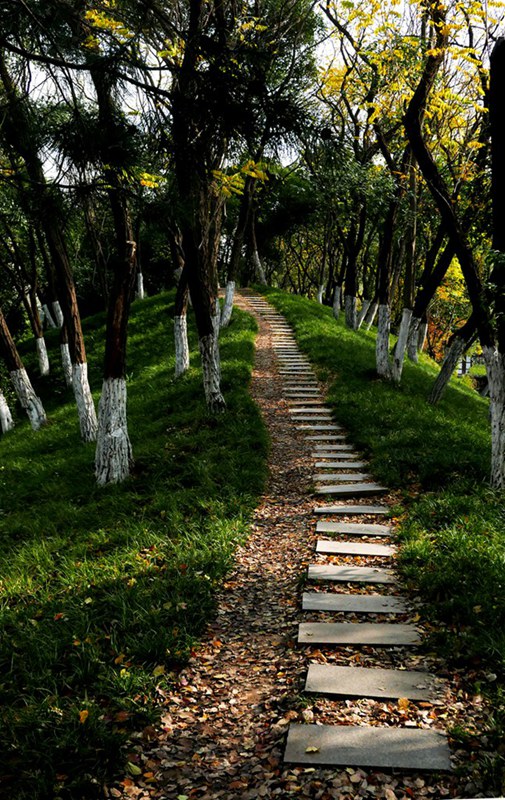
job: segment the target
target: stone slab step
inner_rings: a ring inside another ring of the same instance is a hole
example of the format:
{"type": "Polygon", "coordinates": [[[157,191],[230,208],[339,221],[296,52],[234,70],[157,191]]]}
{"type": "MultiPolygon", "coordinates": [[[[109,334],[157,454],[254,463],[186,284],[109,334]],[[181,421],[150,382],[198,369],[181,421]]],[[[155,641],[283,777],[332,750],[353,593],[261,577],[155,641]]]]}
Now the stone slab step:
{"type": "Polygon", "coordinates": [[[353,497],[368,496],[387,493],[389,488],[373,483],[356,483],[347,485],[338,485],[318,486],[315,491],[316,494],[323,495],[329,495],[338,497],[355,496],[353,497]]]}
{"type": "Polygon", "coordinates": [[[290,413],[294,415],[305,414],[317,415],[318,416],[322,414],[325,415],[330,415],[332,410],[322,405],[319,407],[298,407],[289,409],[290,413]]]}
{"type": "Polygon", "coordinates": [[[372,613],[376,614],[385,613],[401,614],[408,613],[409,609],[404,599],[399,597],[374,594],[349,594],[322,592],[305,592],[302,597],[302,609],[309,611],[329,611],[355,613],[372,613]]]}
{"type": "Polygon", "coordinates": [[[401,623],[335,623],[300,623],[298,633],[298,643],[324,645],[336,644],[355,645],[390,646],[414,646],[420,644],[421,636],[413,625],[401,623]]]}
{"type": "MultiPolygon", "coordinates": [[[[333,431],[337,431],[341,430],[339,427],[333,424],[305,424],[301,425],[297,425],[296,428],[299,430],[308,430],[333,431]]],[[[352,446],[342,445],[340,446],[344,448],[350,447],[352,446]]],[[[300,419],[296,422],[301,421],[300,419]]]]}
{"type": "Polygon", "coordinates": [[[342,583],[362,583],[385,584],[395,584],[397,581],[393,573],[389,570],[372,567],[344,566],[339,566],[331,564],[310,564],[308,567],[308,579],[316,581],[334,581],[342,583]]]}
{"type": "Polygon", "coordinates": [[[315,445],[316,451],[320,452],[324,451],[325,452],[338,451],[344,449],[350,450],[354,446],[350,444],[344,446],[340,443],[335,443],[335,444],[323,442],[323,443],[315,445]]]}
{"type": "Polygon", "coordinates": [[[387,557],[395,555],[398,549],[394,546],[369,543],[342,542],[327,540],[318,540],[316,546],[316,552],[322,554],[352,555],[361,556],[378,556],[387,557]]]}
{"type": "Polygon", "coordinates": [[[324,482],[329,480],[338,482],[339,483],[349,483],[372,480],[371,476],[365,473],[329,473],[327,474],[317,474],[313,475],[313,480],[316,482],[324,482]]]}
{"type": "MultiPolygon", "coordinates": [[[[323,434],[317,434],[306,437],[308,441],[312,441],[322,443],[328,442],[342,445],[345,441],[346,436],[345,433],[329,434],[323,434]]],[[[344,430],[337,425],[337,429],[340,431],[344,430]]],[[[315,447],[320,446],[316,444],[315,447]]]]}
{"type": "Polygon", "coordinates": [[[393,699],[406,698],[410,700],[429,701],[435,698],[436,692],[436,684],[434,676],[426,672],[391,669],[337,666],[313,663],[309,665],[304,691],[311,693],[327,694],[341,697],[362,697],[382,699],[393,699]]]}
{"type": "Polygon", "coordinates": [[[436,772],[441,771],[451,771],[450,752],[445,735],[432,730],[369,726],[330,726],[290,724],[284,757],[284,762],[312,766],[332,766],[411,770],[436,772]]]}
{"type": "Polygon", "coordinates": [[[352,516],[365,514],[368,515],[379,515],[388,514],[390,510],[388,507],[376,505],[358,505],[360,504],[347,505],[341,504],[343,505],[335,505],[323,506],[314,508],[314,514],[332,514],[352,516]]]}
{"type": "Polygon", "coordinates": [[[323,458],[327,460],[327,462],[337,459],[342,460],[353,461],[360,458],[359,454],[354,452],[351,445],[342,444],[341,450],[327,453],[325,452],[314,452],[311,454],[313,459],[319,459],[323,458]]]}
{"type": "Polygon", "coordinates": [[[315,467],[318,468],[322,468],[348,470],[352,468],[362,468],[367,466],[367,462],[357,460],[357,461],[349,459],[348,461],[336,461],[316,462],[315,467]]]}
{"type": "Polygon", "coordinates": [[[304,394],[300,396],[297,394],[293,394],[286,397],[286,399],[292,409],[300,409],[304,407],[308,410],[310,410],[324,407],[324,400],[320,397],[304,394]]]}
{"type": "Polygon", "coordinates": [[[391,526],[376,524],[354,523],[323,521],[317,521],[316,533],[329,533],[362,536],[387,536],[391,535],[391,526]]]}

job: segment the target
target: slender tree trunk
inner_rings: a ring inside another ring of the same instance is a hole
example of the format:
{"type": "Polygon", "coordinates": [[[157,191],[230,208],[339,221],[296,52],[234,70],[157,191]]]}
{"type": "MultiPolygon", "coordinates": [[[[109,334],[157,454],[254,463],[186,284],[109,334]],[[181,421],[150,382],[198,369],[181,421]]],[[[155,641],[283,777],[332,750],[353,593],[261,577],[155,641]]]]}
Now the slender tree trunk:
{"type": "Polygon", "coordinates": [[[357,330],[357,300],[356,295],[345,295],[344,299],[345,311],[345,318],[347,327],[353,330],[357,330]]]}
{"type": "Polygon", "coordinates": [[[9,431],[14,427],[14,423],[12,415],[9,406],[5,397],[0,389],[0,428],[3,434],[7,433],[9,431]]]}
{"type": "Polygon", "coordinates": [[[434,268],[428,273],[425,272],[425,277],[415,299],[409,335],[409,339],[407,347],[409,359],[416,363],[418,359],[418,353],[422,348],[424,339],[421,339],[421,330],[428,306],[442,282],[454,256],[454,247],[452,242],[448,242],[441,254],[434,268]]]}
{"type": "Polygon", "coordinates": [[[505,489],[505,472],[504,468],[505,462],[505,355],[496,348],[484,347],[483,352],[487,372],[490,402],[491,430],[492,451],[491,456],[491,485],[497,489],[505,489]]]}
{"type": "Polygon", "coordinates": [[[365,328],[368,332],[374,323],[378,310],[379,305],[377,295],[371,302],[367,312],[365,316],[364,323],[365,328]]]}
{"type": "Polygon", "coordinates": [[[56,320],[56,327],[62,328],[64,324],[64,316],[61,308],[60,301],[56,300],[52,302],[52,308],[55,320],[56,320]]]}
{"type": "Polygon", "coordinates": [[[70,350],[68,340],[67,330],[65,325],[63,325],[60,331],[60,348],[62,367],[66,385],[68,387],[72,387],[72,362],[70,354],[70,350]]]}
{"type": "Polygon", "coordinates": [[[56,322],[55,322],[47,304],[42,304],[42,310],[44,315],[44,319],[46,322],[48,327],[52,329],[56,329],[57,327],[56,322]]]}
{"type": "Polygon", "coordinates": [[[359,330],[361,327],[365,319],[371,304],[371,299],[364,299],[359,313],[357,319],[356,329],[359,330]]]}
{"type": "Polygon", "coordinates": [[[319,304],[323,304],[323,299],[325,287],[324,283],[318,286],[317,295],[317,301],[319,304]]]}
{"type": "Polygon", "coordinates": [[[41,402],[35,393],[27,373],[22,362],[4,317],[0,308],[0,350],[7,366],[17,396],[22,407],[26,412],[33,430],[38,430],[47,423],[47,418],[41,402]]]}
{"type": "Polygon", "coordinates": [[[190,363],[187,327],[188,288],[187,279],[187,274],[183,268],[180,276],[177,289],[175,303],[174,331],[175,353],[175,378],[179,377],[189,369],[190,363]]]}
{"type": "Polygon", "coordinates": [[[437,404],[446,388],[453,373],[456,368],[459,361],[470,345],[475,338],[476,332],[476,323],[473,314],[469,319],[451,338],[440,370],[429,397],[429,403],[433,405],[437,404]]]}
{"type": "Polygon", "coordinates": [[[333,306],[332,304],[333,315],[335,319],[338,319],[340,313],[341,305],[341,293],[342,287],[337,283],[335,287],[333,298],[333,306]]]}
{"type": "Polygon", "coordinates": [[[247,228],[250,223],[253,195],[255,187],[255,179],[247,175],[245,182],[243,193],[241,197],[238,218],[233,235],[233,239],[230,256],[228,264],[225,300],[222,312],[220,324],[221,328],[228,327],[231,318],[237,277],[245,239],[247,228]]]}
{"type": "Polygon", "coordinates": [[[391,320],[389,304],[384,304],[378,306],[378,326],[376,344],[376,364],[377,374],[381,377],[387,379],[391,379],[391,368],[389,356],[389,347],[391,320]]]}
{"type": "Polygon", "coordinates": [[[225,298],[219,327],[224,328],[228,326],[231,319],[235,292],[235,281],[229,279],[226,285],[225,298]]]}

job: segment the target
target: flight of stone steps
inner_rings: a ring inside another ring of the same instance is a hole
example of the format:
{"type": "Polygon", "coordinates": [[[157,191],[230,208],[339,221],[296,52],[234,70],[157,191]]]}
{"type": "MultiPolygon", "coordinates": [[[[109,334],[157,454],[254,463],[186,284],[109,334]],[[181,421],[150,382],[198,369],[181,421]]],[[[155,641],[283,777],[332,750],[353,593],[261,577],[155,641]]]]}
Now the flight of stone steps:
{"type": "MultiPolygon", "coordinates": [[[[366,472],[366,464],[346,441],[345,432],[335,422],[320,391],[316,377],[307,358],[298,348],[292,331],[283,317],[259,295],[243,292],[249,303],[269,325],[293,425],[304,434],[312,447],[315,493],[323,500],[313,511],[318,517],[316,554],[326,556],[367,557],[393,559],[396,549],[394,545],[381,543],[381,537],[391,541],[392,531],[387,521],[389,509],[379,501],[388,489],[374,482],[366,472]]],[[[320,590],[303,592],[302,609],[312,613],[363,614],[365,622],[305,622],[299,625],[298,642],[306,647],[355,647],[359,653],[360,646],[415,648],[421,641],[421,635],[412,623],[366,621],[366,615],[407,615],[410,610],[405,599],[395,594],[379,592],[382,585],[394,590],[397,578],[392,567],[377,567],[375,559],[370,566],[337,565],[317,562],[309,566],[307,579],[318,584],[320,590]],[[366,593],[335,593],[323,589],[336,584],[370,588],[366,593]]],[[[451,771],[450,753],[446,735],[438,731],[414,727],[356,725],[290,724],[284,758],[285,762],[308,766],[362,767],[438,771],[451,771]]],[[[436,692],[436,677],[422,671],[340,666],[310,663],[304,692],[340,699],[363,698],[386,700],[432,701],[436,692]]]]}

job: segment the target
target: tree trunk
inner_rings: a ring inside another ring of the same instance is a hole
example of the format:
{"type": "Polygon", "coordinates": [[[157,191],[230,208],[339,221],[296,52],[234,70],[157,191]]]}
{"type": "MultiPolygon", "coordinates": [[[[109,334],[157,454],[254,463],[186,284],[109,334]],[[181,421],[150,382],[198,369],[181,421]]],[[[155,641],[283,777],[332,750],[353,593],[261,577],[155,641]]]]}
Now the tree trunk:
{"type": "Polygon", "coordinates": [[[357,330],[357,299],[355,295],[345,295],[344,299],[345,311],[345,319],[347,327],[353,330],[357,330]]]}
{"type": "Polygon", "coordinates": [[[143,300],[145,297],[144,287],[143,276],[142,272],[138,271],[137,275],[136,298],[137,299],[143,300]]]}
{"type": "Polygon", "coordinates": [[[412,316],[408,335],[407,348],[407,355],[410,361],[418,364],[418,354],[420,350],[419,346],[420,336],[420,328],[422,320],[420,318],[412,316]]]}
{"type": "Polygon", "coordinates": [[[357,317],[357,321],[356,330],[359,330],[361,327],[371,304],[371,300],[367,299],[364,299],[362,305],[361,309],[357,317]]]}
{"type": "Polygon", "coordinates": [[[439,375],[437,377],[429,397],[428,402],[433,405],[437,404],[441,397],[459,361],[475,337],[476,329],[476,323],[473,314],[466,323],[454,334],[449,343],[439,375]]]}
{"type": "Polygon", "coordinates": [[[7,433],[10,430],[14,427],[14,423],[12,415],[9,406],[5,397],[0,389],[0,427],[3,434],[7,433]]]}
{"type": "Polygon", "coordinates": [[[395,347],[392,366],[391,369],[393,381],[400,384],[403,367],[405,352],[407,345],[409,333],[409,328],[412,316],[412,309],[408,308],[404,308],[397,342],[395,347]]]}
{"type": "Polygon", "coordinates": [[[52,304],[53,314],[54,312],[54,317],[56,321],[56,325],[58,328],[62,328],[64,324],[64,317],[61,308],[60,302],[56,299],[52,304]]]}
{"type": "Polygon", "coordinates": [[[389,355],[389,348],[390,330],[391,322],[389,305],[383,305],[378,306],[378,327],[376,343],[376,364],[377,374],[382,378],[391,379],[391,369],[389,355]]]}
{"type": "Polygon", "coordinates": [[[99,404],[97,445],[95,459],[95,472],[98,485],[103,486],[108,484],[121,482],[129,476],[132,464],[132,451],[127,429],[127,394],[125,378],[115,378],[110,377],[103,379],[102,392],[99,404]]]}
{"type": "Polygon", "coordinates": [[[322,284],[318,286],[317,295],[317,301],[319,304],[323,304],[323,298],[325,286],[326,285],[322,284]]]}
{"type": "Polygon", "coordinates": [[[41,376],[46,376],[50,373],[50,368],[46,344],[43,336],[36,339],[36,347],[40,372],[41,376]]]}
{"type": "Polygon", "coordinates": [[[231,319],[235,290],[235,281],[229,280],[226,286],[225,298],[220,322],[220,327],[224,328],[228,326],[231,319]]]}
{"type": "Polygon", "coordinates": [[[187,274],[184,268],[182,268],[179,278],[176,295],[175,304],[174,329],[175,359],[175,376],[176,378],[183,374],[189,369],[190,363],[189,349],[187,329],[187,319],[188,293],[187,274]]]}
{"type": "Polygon", "coordinates": [[[24,367],[4,317],[0,308],[0,351],[6,363],[17,396],[21,405],[28,415],[33,430],[38,430],[48,421],[41,402],[35,393],[27,373],[24,367]]]}
{"type": "Polygon", "coordinates": [[[333,315],[335,319],[338,319],[340,313],[341,307],[341,293],[342,289],[341,285],[337,284],[334,291],[332,310],[333,310],[333,315]]]}
{"type": "Polygon", "coordinates": [[[54,320],[52,315],[47,304],[43,304],[42,307],[44,318],[49,328],[54,329],[58,327],[54,320]]]}
{"type": "Polygon", "coordinates": [[[371,302],[365,317],[364,322],[365,328],[368,332],[373,324],[375,320],[379,306],[377,299],[371,300],[371,302]]]}

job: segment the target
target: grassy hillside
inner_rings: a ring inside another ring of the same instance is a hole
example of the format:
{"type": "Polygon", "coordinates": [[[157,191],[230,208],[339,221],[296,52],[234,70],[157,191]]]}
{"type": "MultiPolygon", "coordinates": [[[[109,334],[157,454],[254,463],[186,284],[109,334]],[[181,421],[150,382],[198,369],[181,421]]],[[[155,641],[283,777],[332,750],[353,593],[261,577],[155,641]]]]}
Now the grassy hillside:
{"type": "MultiPolygon", "coordinates": [[[[264,484],[267,440],[258,412],[248,395],[255,327],[251,318],[237,311],[222,339],[223,385],[229,411],[216,419],[207,416],[202,393],[195,333],[190,330],[191,370],[181,381],[172,380],[174,362],[171,323],[173,296],[163,294],[134,305],[130,329],[128,393],[130,434],[135,458],[135,474],[124,486],[96,489],[93,474],[94,446],[81,444],[72,393],[65,388],[58,362],[58,334],[48,336],[54,375],[35,384],[51,420],[47,429],[34,434],[21,416],[15,430],[0,439],[0,738],[0,793],[13,798],[89,797],[100,790],[93,784],[119,763],[120,746],[128,732],[151,718],[157,691],[172,680],[170,671],[183,664],[214,610],[214,590],[229,567],[236,543],[246,534],[248,517],[264,484]]],[[[102,316],[85,321],[85,334],[96,401],[99,397],[104,330],[102,316]]]]}

